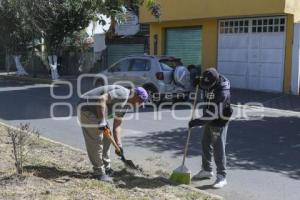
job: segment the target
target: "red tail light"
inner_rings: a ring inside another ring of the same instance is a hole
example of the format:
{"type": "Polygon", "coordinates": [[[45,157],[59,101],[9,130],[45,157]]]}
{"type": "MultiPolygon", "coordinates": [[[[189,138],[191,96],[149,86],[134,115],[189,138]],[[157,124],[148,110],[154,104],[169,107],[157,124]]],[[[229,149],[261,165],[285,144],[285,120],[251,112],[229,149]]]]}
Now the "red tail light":
{"type": "Polygon", "coordinates": [[[162,72],[157,72],[156,75],[157,80],[164,80],[164,73],[162,72]]]}

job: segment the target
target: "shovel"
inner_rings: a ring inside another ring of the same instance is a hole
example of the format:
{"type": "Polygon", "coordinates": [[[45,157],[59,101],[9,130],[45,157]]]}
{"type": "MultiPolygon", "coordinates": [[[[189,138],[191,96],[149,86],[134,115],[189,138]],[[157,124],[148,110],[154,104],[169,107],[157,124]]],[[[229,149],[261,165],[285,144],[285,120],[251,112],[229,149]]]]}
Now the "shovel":
{"type": "Polygon", "coordinates": [[[126,160],[126,159],[123,153],[121,155],[121,151],[119,147],[116,143],[114,139],[111,134],[111,132],[109,128],[105,128],[103,131],[104,136],[108,138],[115,148],[117,152],[120,152],[121,156],[120,155],[121,159],[121,160],[125,165],[125,166],[131,169],[137,170],[140,171],[142,170],[138,167],[140,166],[135,165],[132,160],[126,160]]]}

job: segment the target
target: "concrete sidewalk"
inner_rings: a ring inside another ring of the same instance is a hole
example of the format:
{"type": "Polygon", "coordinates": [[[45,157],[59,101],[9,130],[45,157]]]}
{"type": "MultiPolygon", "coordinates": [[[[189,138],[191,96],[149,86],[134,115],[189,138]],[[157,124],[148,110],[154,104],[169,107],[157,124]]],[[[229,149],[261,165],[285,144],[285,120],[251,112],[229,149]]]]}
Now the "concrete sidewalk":
{"type": "Polygon", "coordinates": [[[284,110],[288,110],[298,112],[300,112],[300,96],[284,94],[282,93],[273,93],[256,91],[237,89],[232,89],[232,103],[235,104],[245,104],[251,102],[255,102],[263,104],[265,107],[275,109],[284,110]]]}
{"type": "MultiPolygon", "coordinates": [[[[45,84],[51,84],[56,80],[52,80],[47,74],[39,75],[35,77],[31,76],[32,75],[24,76],[18,76],[14,73],[0,73],[0,79],[12,80],[22,82],[36,83],[45,84]]],[[[71,76],[71,75],[69,76],[59,76],[61,77],[57,80],[60,81],[73,81],[77,79],[76,76],[71,76]]]]}

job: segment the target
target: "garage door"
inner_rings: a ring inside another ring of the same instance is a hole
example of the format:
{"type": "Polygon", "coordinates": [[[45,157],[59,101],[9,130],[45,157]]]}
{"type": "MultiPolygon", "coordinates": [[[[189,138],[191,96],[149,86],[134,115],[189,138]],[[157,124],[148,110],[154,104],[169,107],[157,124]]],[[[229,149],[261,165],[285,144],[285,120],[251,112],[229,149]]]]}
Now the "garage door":
{"type": "Polygon", "coordinates": [[[144,48],[145,48],[144,44],[110,44],[108,45],[107,46],[108,65],[109,66],[110,66],[114,63],[123,58],[130,55],[143,55],[144,53],[144,48]]]}
{"type": "Polygon", "coordinates": [[[285,41],[286,17],[266,17],[260,18],[226,20],[220,20],[219,25],[218,60],[218,70],[229,78],[233,87],[238,88],[266,91],[272,91],[281,92],[283,89],[283,81],[285,52],[285,41]]]}
{"type": "Polygon", "coordinates": [[[202,44],[202,32],[200,27],[194,28],[178,28],[166,29],[166,35],[165,54],[169,56],[174,56],[182,59],[182,62],[186,65],[194,64],[195,65],[200,65],[202,60],[202,54],[201,50],[202,44]]]}

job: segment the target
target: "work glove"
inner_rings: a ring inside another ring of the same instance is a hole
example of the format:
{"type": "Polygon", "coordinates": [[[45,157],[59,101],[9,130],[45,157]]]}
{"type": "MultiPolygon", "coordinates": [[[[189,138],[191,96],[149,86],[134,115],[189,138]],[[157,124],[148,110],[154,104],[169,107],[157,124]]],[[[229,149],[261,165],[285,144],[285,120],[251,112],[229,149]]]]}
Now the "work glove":
{"type": "Polygon", "coordinates": [[[202,77],[200,76],[196,76],[194,82],[194,86],[200,85],[202,77]]]}
{"type": "Polygon", "coordinates": [[[119,156],[120,157],[124,156],[124,152],[122,147],[120,146],[119,145],[120,152],[116,150],[115,149],[115,154],[119,156]]]}
{"type": "Polygon", "coordinates": [[[190,121],[189,124],[189,128],[192,128],[198,126],[203,126],[206,122],[206,121],[199,119],[194,119],[190,121]]]}

